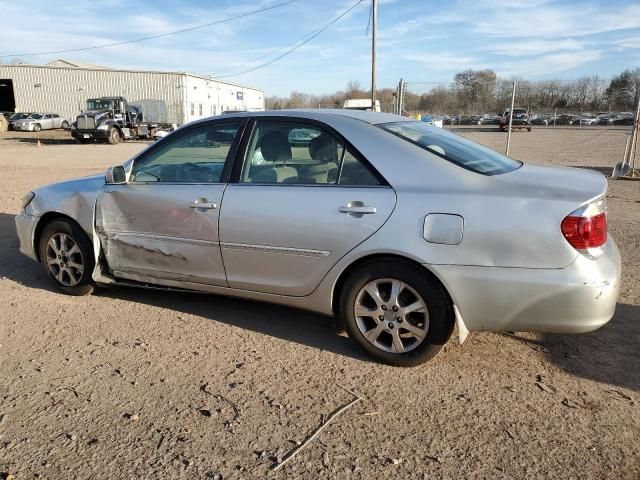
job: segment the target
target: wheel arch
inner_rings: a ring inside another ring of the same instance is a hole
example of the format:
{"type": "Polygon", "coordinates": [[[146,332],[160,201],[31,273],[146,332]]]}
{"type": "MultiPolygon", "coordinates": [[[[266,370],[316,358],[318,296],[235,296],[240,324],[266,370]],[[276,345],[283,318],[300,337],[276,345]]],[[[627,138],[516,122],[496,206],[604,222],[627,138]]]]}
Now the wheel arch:
{"type": "Polygon", "coordinates": [[[77,225],[80,230],[86,233],[80,224],[70,216],[60,212],[54,211],[50,211],[41,216],[34,230],[33,243],[33,250],[35,253],[36,257],[40,262],[40,250],[39,246],[42,233],[48,224],[55,220],[65,220],[77,225]]]}
{"type": "Polygon", "coordinates": [[[343,285],[351,274],[359,268],[368,263],[380,261],[396,261],[404,263],[413,267],[422,272],[439,286],[449,305],[453,314],[453,298],[446,287],[437,275],[432,272],[428,267],[408,257],[396,254],[381,253],[367,255],[357,259],[350,264],[341,272],[333,286],[332,295],[332,302],[331,306],[338,330],[344,330],[344,321],[339,313],[340,298],[343,291],[343,285]]]}

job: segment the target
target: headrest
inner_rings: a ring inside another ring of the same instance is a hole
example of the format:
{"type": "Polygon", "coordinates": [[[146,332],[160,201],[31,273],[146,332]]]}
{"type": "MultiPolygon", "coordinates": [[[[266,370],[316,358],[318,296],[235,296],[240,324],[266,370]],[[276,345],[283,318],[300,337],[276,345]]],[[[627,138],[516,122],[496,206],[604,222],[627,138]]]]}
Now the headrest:
{"type": "Polygon", "coordinates": [[[336,149],[334,140],[329,135],[321,134],[310,141],[308,146],[310,157],[315,160],[322,162],[331,162],[336,161],[336,149]]]}
{"type": "Polygon", "coordinates": [[[262,156],[265,160],[274,162],[290,160],[292,157],[292,153],[290,145],[286,136],[282,133],[278,131],[271,131],[266,133],[262,139],[260,147],[262,156]]]}

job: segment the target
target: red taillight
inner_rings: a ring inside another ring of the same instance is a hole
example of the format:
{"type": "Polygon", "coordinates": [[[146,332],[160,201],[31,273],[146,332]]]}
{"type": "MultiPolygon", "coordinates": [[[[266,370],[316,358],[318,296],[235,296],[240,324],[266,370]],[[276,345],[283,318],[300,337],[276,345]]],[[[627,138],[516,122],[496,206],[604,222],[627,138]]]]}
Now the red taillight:
{"type": "Polygon", "coordinates": [[[564,218],[561,224],[561,230],[564,236],[571,245],[578,250],[582,250],[600,247],[606,243],[607,235],[607,230],[606,213],[602,212],[592,216],[577,216],[575,212],[564,218]]]}

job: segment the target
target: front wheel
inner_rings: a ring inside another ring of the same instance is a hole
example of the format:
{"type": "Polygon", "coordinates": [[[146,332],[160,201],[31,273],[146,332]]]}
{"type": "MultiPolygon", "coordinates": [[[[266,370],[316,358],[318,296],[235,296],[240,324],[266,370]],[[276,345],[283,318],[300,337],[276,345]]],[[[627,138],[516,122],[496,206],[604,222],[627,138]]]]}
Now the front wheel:
{"type": "Polygon", "coordinates": [[[418,365],[432,359],[444,347],[450,336],[453,328],[454,318],[450,302],[438,283],[419,267],[401,261],[390,260],[367,263],[355,272],[345,282],[341,297],[340,312],[343,317],[349,336],[354,340],[366,351],[380,361],[393,365],[406,367],[418,365]]]}
{"type": "Polygon", "coordinates": [[[33,128],[33,131],[36,132],[40,132],[41,130],[41,125],[39,124],[35,124],[33,128]]]}
{"type": "Polygon", "coordinates": [[[67,294],[79,296],[90,294],[93,290],[92,272],[95,265],[93,251],[93,247],[89,238],[79,226],[71,221],[61,219],[52,221],[44,229],[40,237],[39,253],[41,262],[58,289],[67,294]]]}
{"type": "Polygon", "coordinates": [[[112,128],[108,138],[108,142],[113,145],[119,143],[121,139],[119,131],[117,128],[112,128]]]}

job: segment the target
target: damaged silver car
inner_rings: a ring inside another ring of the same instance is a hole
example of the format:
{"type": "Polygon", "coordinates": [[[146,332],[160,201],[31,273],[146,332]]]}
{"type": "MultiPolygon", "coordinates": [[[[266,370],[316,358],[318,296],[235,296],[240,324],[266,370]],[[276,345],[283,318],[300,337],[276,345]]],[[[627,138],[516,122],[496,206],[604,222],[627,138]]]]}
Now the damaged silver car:
{"type": "Polygon", "coordinates": [[[408,367],[432,359],[448,340],[456,324],[461,343],[470,331],[527,331],[573,333],[587,332],[603,326],[614,314],[620,279],[620,259],[616,244],[607,232],[605,200],[607,182],[601,174],[587,170],[527,165],[425,123],[389,114],[343,110],[297,111],[239,113],[206,119],[180,128],[121,165],[111,167],[105,174],[43,186],[26,195],[16,222],[22,252],[42,264],[53,282],[64,292],[79,296],[105,285],[181,289],[227,295],[288,305],[334,316],[354,340],[378,360],[408,367]]]}

